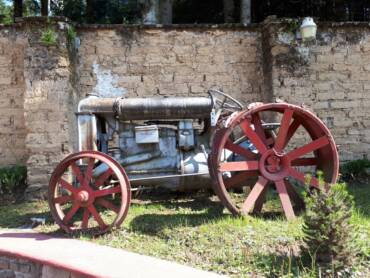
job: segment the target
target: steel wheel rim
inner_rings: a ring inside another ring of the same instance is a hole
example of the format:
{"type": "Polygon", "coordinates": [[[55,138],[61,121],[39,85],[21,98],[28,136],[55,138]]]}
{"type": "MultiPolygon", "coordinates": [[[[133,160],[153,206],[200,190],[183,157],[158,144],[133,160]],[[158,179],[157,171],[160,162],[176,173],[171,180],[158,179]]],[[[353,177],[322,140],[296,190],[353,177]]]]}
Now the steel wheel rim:
{"type": "Polygon", "coordinates": [[[95,235],[103,234],[110,230],[114,227],[118,227],[124,220],[128,212],[131,196],[130,184],[127,176],[121,165],[109,156],[103,153],[95,151],[85,151],[72,154],[64,159],[55,169],[50,179],[48,197],[49,206],[53,217],[55,221],[62,229],[68,233],[80,232],[95,235]],[[82,159],[88,159],[88,166],[86,170],[79,173],[76,168],[72,170],[72,175],[78,182],[80,187],[75,187],[69,182],[64,180],[63,176],[67,169],[77,166],[76,162],[82,159]],[[107,225],[102,218],[100,212],[96,209],[96,205],[103,207],[117,214],[111,222],[107,225]],[[92,171],[96,165],[96,161],[106,164],[109,168],[92,182],[92,171]],[[111,188],[103,187],[105,182],[112,176],[115,176],[119,183],[111,188]],[[73,224],[77,221],[71,222],[79,210],[83,210],[81,222],[77,227],[73,224]],[[118,207],[105,197],[110,196],[113,194],[118,194],[120,203],[118,207]],[[63,211],[62,206],[69,202],[72,205],[68,212],[63,211]],[[58,194],[61,189],[70,193],[68,197],[58,194]],[[96,225],[93,229],[88,226],[92,219],[96,225]],[[102,188],[92,187],[99,183],[102,188]]]}
{"type": "MultiPolygon", "coordinates": [[[[275,147],[284,150],[284,141],[278,134],[274,141],[272,146],[264,148],[260,142],[256,141],[259,156],[250,162],[238,165],[224,165],[221,161],[222,151],[231,147],[225,147],[230,135],[236,127],[254,121],[254,115],[259,115],[263,112],[269,111],[283,115],[282,120],[286,121],[284,129],[287,129],[286,133],[290,133],[290,128],[298,123],[304,128],[315,143],[323,146],[314,151],[315,156],[321,157],[330,155],[332,163],[326,164],[322,161],[316,162],[316,167],[323,168],[325,175],[325,181],[328,183],[334,183],[338,176],[339,161],[335,143],[329,131],[319,118],[310,112],[300,107],[283,103],[273,104],[260,105],[250,110],[234,114],[225,122],[224,127],[218,130],[215,134],[211,154],[209,158],[210,172],[214,182],[214,189],[220,200],[229,211],[234,215],[247,214],[253,211],[257,212],[261,210],[264,201],[263,196],[267,187],[272,181],[277,188],[287,218],[294,218],[294,213],[288,197],[294,195],[293,198],[299,198],[294,193],[286,178],[293,176],[294,179],[302,181],[302,174],[295,171],[291,172],[290,168],[295,168],[296,166],[291,165],[291,160],[284,156],[281,163],[285,169],[277,172],[281,174],[280,178],[276,175],[267,173],[263,163],[275,147]],[[245,200],[242,208],[238,208],[229,193],[222,174],[228,167],[232,167],[250,168],[244,173],[258,172],[258,177],[257,182],[253,188],[257,186],[254,192],[255,196],[245,200]],[[290,116],[287,111],[289,111],[293,111],[290,116]],[[250,204],[246,205],[248,199],[250,204]]],[[[313,163],[307,159],[299,159],[302,155],[302,150],[293,152],[290,156],[294,159],[294,164],[298,163],[313,163]]],[[[315,187],[317,182],[316,178],[312,178],[311,185],[315,187]]],[[[242,151],[232,146],[232,150],[242,151]]],[[[294,136],[297,129],[292,128],[294,136]]],[[[257,134],[257,128],[253,133],[257,134]]]]}

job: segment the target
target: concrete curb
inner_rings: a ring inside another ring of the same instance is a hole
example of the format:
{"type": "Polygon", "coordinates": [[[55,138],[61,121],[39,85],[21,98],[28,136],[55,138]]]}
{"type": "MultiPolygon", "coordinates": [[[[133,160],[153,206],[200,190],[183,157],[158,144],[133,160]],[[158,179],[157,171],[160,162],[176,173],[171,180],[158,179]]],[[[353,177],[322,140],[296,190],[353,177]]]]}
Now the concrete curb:
{"type": "Polygon", "coordinates": [[[0,230],[0,255],[24,259],[65,270],[85,277],[140,278],[159,277],[164,278],[168,277],[185,278],[214,278],[223,276],[212,273],[195,269],[175,263],[147,256],[137,254],[114,248],[103,246],[88,242],[81,241],[73,239],[51,237],[46,235],[23,230],[0,230]]]}

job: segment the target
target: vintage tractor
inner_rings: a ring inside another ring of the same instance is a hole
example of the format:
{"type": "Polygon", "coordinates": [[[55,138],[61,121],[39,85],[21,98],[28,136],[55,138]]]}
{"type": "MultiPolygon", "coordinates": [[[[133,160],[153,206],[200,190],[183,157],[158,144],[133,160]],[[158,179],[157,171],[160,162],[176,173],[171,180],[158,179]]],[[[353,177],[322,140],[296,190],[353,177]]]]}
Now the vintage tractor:
{"type": "Polygon", "coordinates": [[[56,168],[52,175],[49,186],[49,205],[56,223],[67,232],[86,231],[95,234],[100,234],[120,225],[128,213],[132,191],[155,186],[160,186],[175,190],[189,190],[212,187],[222,203],[233,215],[260,213],[269,187],[278,193],[287,219],[295,218],[294,208],[302,208],[304,204],[297,190],[301,186],[319,188],[318,171],[327,185],[336,181],[338,174],[338,156],[336,146],[330,133],[321,120],[305,108],[285,103],[273,103],[269,104],[255,103],[245,108],[240,102],[220,91],[211,90],[208,97],[103,98],[91,95],[80,101],[77,114],[79,151],[65,158],[56,168]],[[307,179],[307,172],[312,174],[307,179]]]}

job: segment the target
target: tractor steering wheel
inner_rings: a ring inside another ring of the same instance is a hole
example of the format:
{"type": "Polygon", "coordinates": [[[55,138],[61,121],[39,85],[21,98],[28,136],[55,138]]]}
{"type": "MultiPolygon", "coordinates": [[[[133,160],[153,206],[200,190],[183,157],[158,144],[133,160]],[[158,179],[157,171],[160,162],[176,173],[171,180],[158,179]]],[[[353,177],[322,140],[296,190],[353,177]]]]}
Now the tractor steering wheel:
{"type": "Polygon", "coordinates": [[[215,107],[216,111],[223,111],[231,113],[242,110],[244,108],[243,104],[238,101],[229,95],[221,91],[213,89],[212,89],[208,91],[208,92],[212,99],[215,107]]]}

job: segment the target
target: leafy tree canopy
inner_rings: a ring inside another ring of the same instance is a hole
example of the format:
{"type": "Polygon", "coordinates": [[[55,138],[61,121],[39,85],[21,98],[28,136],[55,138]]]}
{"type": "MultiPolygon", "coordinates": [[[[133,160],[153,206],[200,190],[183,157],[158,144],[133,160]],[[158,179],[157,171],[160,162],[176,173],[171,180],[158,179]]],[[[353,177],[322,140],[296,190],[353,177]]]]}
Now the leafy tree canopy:
{"type": "MultiPolygon", "coordinates": [[[[260,22],[270,15],[276,15],[279,17],[296,17],[313,16],[319,20],[324,21],[370,21],[370,0],[289,0],[285,1],[277,0],[250,0],[252,8],[251,13],[252,22],[260,22]]],[[[77,22],[113,24],[130,23],[140,23],[142,16],[142,12],[152,3],[156,1],[166,1],[164,0],[50,0],[51,14],[65,16],[77,22]]],[[[240,22],[240,12],[241,2],[246,0],[173,0],[173,23],[214,23],[233,22],[240,22]],[[232,8],[226,11],[224,5],[232,8]]],[[[23,16],[40,15],[40,0],[23,0],[23,16]]],[[[0,22],[10,22],[12,15],[12,0],[0,0],[0,22]]]]}

